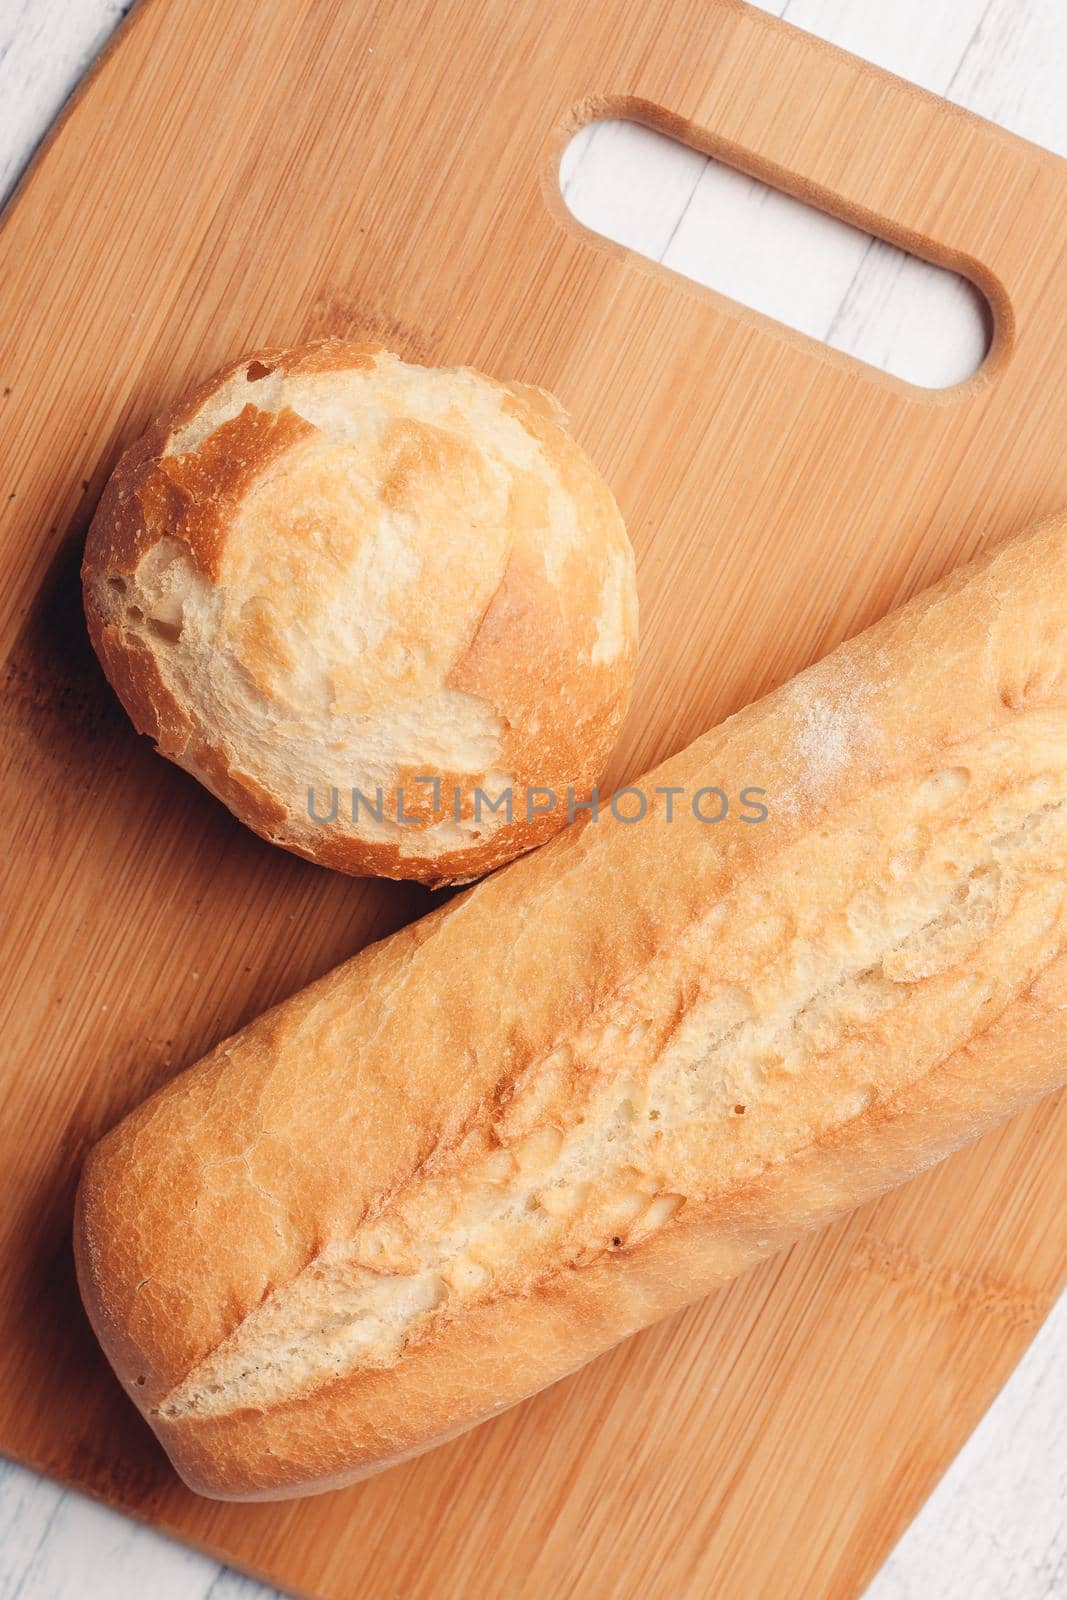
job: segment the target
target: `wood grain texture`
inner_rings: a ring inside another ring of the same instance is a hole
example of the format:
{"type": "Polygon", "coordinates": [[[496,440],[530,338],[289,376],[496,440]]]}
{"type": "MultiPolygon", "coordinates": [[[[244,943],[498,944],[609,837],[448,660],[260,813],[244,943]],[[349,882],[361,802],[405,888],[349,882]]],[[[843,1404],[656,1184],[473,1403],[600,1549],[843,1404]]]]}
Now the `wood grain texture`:
{"type": "Polygon", "coordinates": [[[465,4],[346,6],[331,0],[279,0],[270,7],[151,0],[137,11],[10,210],[0,241],[0,445],[8,818],[8,893],[32,910],[5,951],[6,1072],[2,1447],[296,1590],[331,1596],[565,1595],[854,1595],[1011,1370],[1060,1286],[1064,1238],[1063,1110],[1053,1104],[456,1445],[340,1496],[279,1508],[207,1506],[181,1492],[94,1352],[72,1285],[69,1198],[85,1145],[151,1086],[255,1011],[428,902],[414,890],[339,881],[264,847],[131,737],[83,641],[75,576],[85,524],[117,449],[181,386],[243,348],[331,330],[378,334],[411,359],[471,362],[557,389],[618,494],[639,551],[645,638],[641,688],[612,776],[638,770],[795,669],[981,544],[1067,502],[1062,413],[1067,406],[1067,184],[1062,162],[735,4],[465,4]],[[554,164],[573,126],[603,110],[632,114],[974,278],[997,317],[992,355],[974,381],[939,396],[914,391],[585,237],[561,205],[554,164]]]}

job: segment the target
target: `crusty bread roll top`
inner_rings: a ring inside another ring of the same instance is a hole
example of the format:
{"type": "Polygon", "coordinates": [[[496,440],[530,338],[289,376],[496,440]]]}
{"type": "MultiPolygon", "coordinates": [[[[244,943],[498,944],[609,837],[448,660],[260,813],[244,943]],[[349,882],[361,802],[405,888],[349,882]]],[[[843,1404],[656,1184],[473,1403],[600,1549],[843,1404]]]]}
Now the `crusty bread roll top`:
{"type": "Polygon", "coordinates": [[[566,823],[568,794],[584,801],[600,775],[627,709],[636,661],[637,611],[633,551],[609,488],[569,433],[561,406],[540,388],[492,380],[470,369],[426,368],[405,362],[379,346],[330,338],[292,351],[261,351],[211,378],[126,451],[109,481],[90,530],[83,569],[86,612],[93,644],[133,723],[262,835],[328,867],[439,883],[470,880],[544,840],[566,823]]]}
{"type": "Polygon", "coordinates": [[[79,1192],[75,1246],[84,1299],[109,1359],[191,1486],[222,1498],[291,1495],[342,1484],[441,1440],[536,1390],[811,1228],[898,1182],[1064,1079],[1067,915],[1067,535],[1059,520],[965,568],[649,774],[650,815],[638,825],[588,821],[338,969],[247,1027],[129,1116],[92,1151],[79,1192]],[[763,787],[768,819],[705,825],[677,801],[670,824],[656,787],[763,787]]]}

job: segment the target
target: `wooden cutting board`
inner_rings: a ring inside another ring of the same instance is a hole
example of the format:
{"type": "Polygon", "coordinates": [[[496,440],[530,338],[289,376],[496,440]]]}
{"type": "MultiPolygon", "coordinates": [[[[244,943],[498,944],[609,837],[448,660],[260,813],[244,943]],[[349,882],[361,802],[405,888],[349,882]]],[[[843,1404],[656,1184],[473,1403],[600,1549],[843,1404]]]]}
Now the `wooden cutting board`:
{"type": "Polygon", "coordinates": [[[272,851],[131,733],[87,648],[76,575],[87,520],[120,447],[189,382],[247,348],[333,331],[381,338],[413,360],[468,363],[555,389],[617,493],[638,548],[645,646],[638,695],[611,777],[636,774],[995,537],[1067,504],[1067,166],[1049,155],[731,0],[269,0],[144,0],[78,98],[9,210],[0,240],[0,537],[6,823],[0,1337],[0,1448],[293,1590],[334,1597],[736,1599],[856,1596],[1014,1366],[1062,1284],[1067,1236],[1067,1106],[1047,1102],[981,1145],[459,1442],[348,1492],[281,1507],[215,1506],[184,1493],[104,1366],[76,1299],[69,1241],[72,1188],[86,1146],[152,1087],[260,1009],[429,904],[422,890],[342,879],[272,851]],[[631,114],[975,280],[994,311],[993,351],[975,379],[949,392],[918,392],[593,239],[564,212],[555,169],[569,132],[598,114],[631,114]]]}

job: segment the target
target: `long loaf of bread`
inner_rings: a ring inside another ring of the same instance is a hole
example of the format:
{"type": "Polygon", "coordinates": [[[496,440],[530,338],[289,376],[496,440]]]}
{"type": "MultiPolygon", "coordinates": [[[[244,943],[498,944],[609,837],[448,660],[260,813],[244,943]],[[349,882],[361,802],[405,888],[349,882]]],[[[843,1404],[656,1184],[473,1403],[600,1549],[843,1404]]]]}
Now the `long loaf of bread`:
{"type": "Polygon", "coordinates": [[[78,1198],[75,1247],[84,1302],[114,1368],[194,1490],[226,1498],[282,1497],[340,1485],[447,1438],[573,1370],[610,1345],[728,1279],[796,1235],[889,1188],[1067,1078],[1067,522],[1057,521],[965,568],[661,766],[640,785],[653,802],[642,822],[588,821],[346,964],[239,1032],[129,1116],[91,1152],[78,1198]],[[688,799],[704,786],[765,789],[766,820],[699,822],[688,799]]]}

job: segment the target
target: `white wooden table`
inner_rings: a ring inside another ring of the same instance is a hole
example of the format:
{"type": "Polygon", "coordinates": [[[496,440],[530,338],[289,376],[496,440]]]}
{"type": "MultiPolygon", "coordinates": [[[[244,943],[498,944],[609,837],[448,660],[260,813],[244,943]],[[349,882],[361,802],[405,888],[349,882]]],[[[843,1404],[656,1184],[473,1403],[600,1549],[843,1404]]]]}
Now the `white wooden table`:
{"type": "MultiPolygon", "coordinates": [[[[981,357],[983,332],[973,296],[964,286],[704,161],[632,127],[606,125],[579,136],[564,162],[566,199],[584,222],[838,346],[924,383],[949,383],[973,368],[981,357]]],[[[1067,1297],[877,1578],[866,1600],[1067,1600],[1067,1297]]],[[[758,0],[765,8],[1067,156],[1067,0],[758,0]]],[[[0,1600],[252,1600],[271,1591],[22,1469],[0,1462],[0,1600]]],[[[64,99],[129,7],[118,0],[0,0],[0,199],[7,194],[64,99]]]]}

